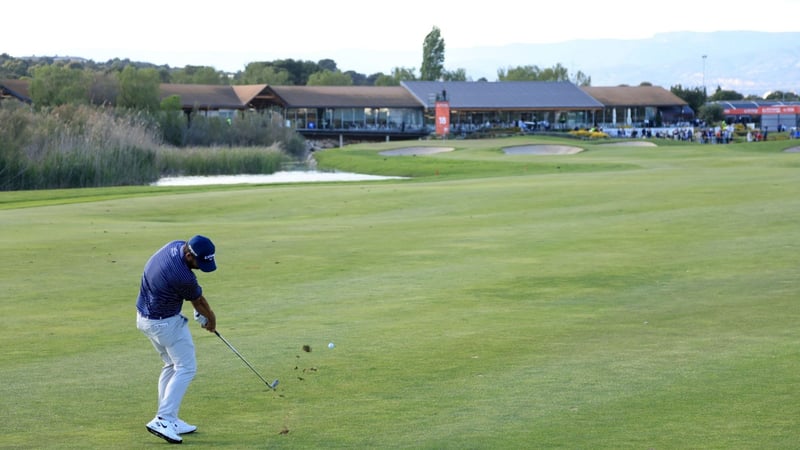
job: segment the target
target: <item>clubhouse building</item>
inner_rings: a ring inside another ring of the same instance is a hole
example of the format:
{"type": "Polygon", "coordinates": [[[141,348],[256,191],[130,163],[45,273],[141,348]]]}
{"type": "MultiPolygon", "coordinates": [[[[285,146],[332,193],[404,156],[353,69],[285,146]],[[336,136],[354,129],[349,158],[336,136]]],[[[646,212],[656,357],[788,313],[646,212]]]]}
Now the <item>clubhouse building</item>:
{"type": "Polygon", "coordinates": [[[648,123],[654,124],[660,115],[665,123],[675,124],[692,120],[694,115],[687,103],[667,90],[655,86],[593,88],[577,86],[569,82],[467,82],[405,81],[399,86],[284,86],[277,85],[209,86],[161,84],[162,99],[174,95],[180,98],[185,111],[213,115],[234,116],[237,110],[274,111],[280,113],[287,125],[308,138],[336,138],[394,140],[419,138],[435,131],[442,105],[446,105],[447,134],[467,135],[489,129],[517,127],[543,131],[575,128],[641,126],[648,123]]]}

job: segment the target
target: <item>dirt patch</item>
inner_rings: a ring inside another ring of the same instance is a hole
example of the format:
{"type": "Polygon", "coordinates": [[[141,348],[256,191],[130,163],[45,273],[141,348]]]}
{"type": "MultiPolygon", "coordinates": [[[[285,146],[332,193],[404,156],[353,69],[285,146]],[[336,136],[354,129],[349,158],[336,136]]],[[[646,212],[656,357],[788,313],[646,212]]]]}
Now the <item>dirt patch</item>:
{"type": "Polygon", "coordinates": [[[555,155],[574,154],[583,151],[583,149],[579,147],[562,145],[525,145],[519,146],[507,147],[503,149],[504,153],[510,155],[530,154],[539,155],[555,155]]]}
{"type": "Polygon", "coordinates": [[[647,141],[629,141],[625,142],[619,142],[603,144],[597,146],[622,146],[645,147],[657,147],[657,144],[647,141]]]}
{"type": "Polygon", "coordinates": [[[784,152],[791,153],[800,153],[800,147],[792,147],[784,150],[784,152]]]}
{"type": "Polygon", "coordinates": [[[380,152],[380,155],[389,156],[400,156],[421,155],[425,155],[445,152],[449,152],[454,150],[454,148],[444,147],[408,147],[406,148],[402,148],[380,152]]]}

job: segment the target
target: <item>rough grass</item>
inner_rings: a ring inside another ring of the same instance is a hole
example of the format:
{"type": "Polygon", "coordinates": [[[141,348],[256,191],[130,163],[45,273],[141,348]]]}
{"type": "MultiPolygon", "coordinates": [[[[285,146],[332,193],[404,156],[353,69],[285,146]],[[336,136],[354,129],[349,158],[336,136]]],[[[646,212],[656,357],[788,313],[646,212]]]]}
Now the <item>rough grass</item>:
{"type": "Polygon", "coordinates": [[[794,387],[800,383],[796,281],[800,207],[795,188],[800,155],[783,153],[772,143],[720,147],[671,145],[653,149],[589,146],[581,155],[547,156],[504,156],[498,148],[532,141],[517,140],[455,143],[455,152],[412,158],[385,159],[374,155],[399,143],[323,151],[319,159],[341,163],[341,169],[396,175],[408,170],[429,174],[414,180],[216,188],[129,189],[55,191],[51,202],[35,193],[2,193],[0,244],[5,254],[2,339],[6,344],[0,358],[0,420],[4,425],[3,448],[137,448],[166,445],[143,430],[154,411],[158,357],[135,327],[134,304],[141,268],[149,254],[167,240],[204,232],[217,242],[219,271],[199,277],[219,317],[219,330],[267,377],[282,380],[273,394],[215,337],[193,326],[200,367],[180,415],[201,428],[184,443],[219,448],[795,448],[800,410],[794,387]],[[452,162],[459,175],[429,173],[437,162],[452,162]]]}

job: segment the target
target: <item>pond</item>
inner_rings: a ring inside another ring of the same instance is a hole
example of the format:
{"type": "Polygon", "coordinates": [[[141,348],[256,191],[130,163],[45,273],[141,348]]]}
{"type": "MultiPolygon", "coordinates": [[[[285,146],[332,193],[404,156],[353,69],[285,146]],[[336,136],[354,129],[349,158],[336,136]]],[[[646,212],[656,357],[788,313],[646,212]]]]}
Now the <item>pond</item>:
{"type": "Polygon", "coordinates": [[[281,171],[271,174],[266,174],[202,176],[192,176],[164,177],[151,185],[156,186],[187,186],[210,185],[256,184],[300,183],[319,182],[364,181],[398,179],[404,179],[404,177],[392,177],[343,172],[326,172],[309,170],[299,171],[281,171]]]}

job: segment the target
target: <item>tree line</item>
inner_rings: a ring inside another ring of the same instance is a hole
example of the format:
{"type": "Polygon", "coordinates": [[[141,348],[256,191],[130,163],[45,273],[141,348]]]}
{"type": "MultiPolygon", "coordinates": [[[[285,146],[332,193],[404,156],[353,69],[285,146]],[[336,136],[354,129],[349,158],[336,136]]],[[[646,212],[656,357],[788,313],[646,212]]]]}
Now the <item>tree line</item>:
{"type": "MultiPolygon", "coordinates": [[[[423,39],[421,63],[418,75],[415,67],[395,67],[388,73],[363,74],[352,70],[342,71],[333,59],[314,61],[283,59],[248,63],[242,71],[228,73],[209,66],[188,65],[180,68],[116,58],[105,62],[99,62],[78,58],[39,57],[16,58],[0,53],[0,79],[31,79],[31,98],[36,106],[56,106],[69,103],[83,103],[109,105],[136,109],[155,110],[160,109],[158,91],[160,83],[222,85],[257,84],[284,85],[389,86],[398,85],[403,81],[472,81],[463,68],[445,69],[445,41],[439,28],[435,26],[423,39]]],[[[498,68],[497,81],[570,81],[580,86],[591,86],[591,77],[580,70],[573,73],[559,63],[551,67],[540,68],[536,65],[498,68]]],[[[701,87],[684,87],[680,84],[670,87],[671,92],[688,103],[696,112],[709,101],[761,99],[718,87],[710,97],[701,87]]],[[[765,99],[798,100],[798,96],[792,92],[773,91],[765,99]]],[[[483,78],[473,81],[488,81],[483,78]]]]}
{"type": "MultiPolygon", "coordinates": [[[[391,86],[414,80],[470,81],[464,68],[448,70],[444,67],[445,55],[445,42],[438,27],[434,27],[423,40],[422,61],[419,72],[413,67],[393,67],[389,73],[364,74],[351,70],[342,71],[333,59],[314,61],[283,59],[248,63],[242,71],[231,73],[218,70],[211,66],[198,66],[190,65],[180,68],[116,58],[105,62],[98,62],[81,58],[60,57],[42,57],[16,58],[4,53],[0,55],[0,79],[31,79],[31,94],[35,104],[49,106],[72,102],[107,103],[148,108],[155,108],[152,92],[161,83],[219,85],[238,85],[259,84],[282,85],[391,86]],[[151,97],[149,101],[141,101],[146,94],[151,97]]],[[[498,69],[498,81],[572,81],[579,85],[591,85],[591,78],[579,71],[572,76],[566,67],[558,64],[549,69],[531,65],[498,69]]],[[[474,81],[488,81],[483,78],[474,81]]]]}

